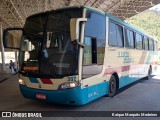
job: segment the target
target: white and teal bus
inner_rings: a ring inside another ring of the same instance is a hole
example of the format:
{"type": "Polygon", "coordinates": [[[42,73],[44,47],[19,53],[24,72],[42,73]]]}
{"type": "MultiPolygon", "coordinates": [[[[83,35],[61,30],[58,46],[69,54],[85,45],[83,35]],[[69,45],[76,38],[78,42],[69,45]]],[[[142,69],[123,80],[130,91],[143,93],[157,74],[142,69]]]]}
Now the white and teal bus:
{"type": "Polygon", "coordinates": [[[108,14],[86,6],[80,6],[76,7],[70,7],[46,12],[33,15],[27,18],[23,28],[9,28],[5,29],[3,39],[5,48],[15,49],[19,49],[19,84],[22,95],[26,98],[38,101],[50,102],[63,104],[76,105],[83,105],[103,96],[108,96],[113,97],[119,89],[135,81],[145,77],[149,79],[153,73],[157,68],[157,41],[153,38],[122,21],[108,14]],[[18,46],[12,46],[10,36],[9,38],[9,33],[15,31],[22,31],[21,44],[18,46]]]}

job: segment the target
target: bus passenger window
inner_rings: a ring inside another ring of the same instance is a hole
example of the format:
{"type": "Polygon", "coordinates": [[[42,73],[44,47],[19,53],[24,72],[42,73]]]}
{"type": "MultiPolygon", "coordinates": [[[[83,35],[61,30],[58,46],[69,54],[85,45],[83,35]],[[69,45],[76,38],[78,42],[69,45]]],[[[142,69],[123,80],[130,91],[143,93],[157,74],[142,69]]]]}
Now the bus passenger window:
{"type": "Polygon", "coordinates": [[[157,41],[154,41],[154,51],[157,51],[158,50],[158,46],[157,41]]]}
{"type": "Polygon", "coordinates": [[[130,48],[134,48],[134,32],[130,30],[126,29],[125,30],[125,47],[130,48]]]}
{"type": "Polygon", "coordinates": [[[144,46],[144,50],[148,50],[148,44],[149,46],[148,42],[148,38],[145,36],[144,35],[144,40],[143,44],[144,46]]]}
{"type": "Polygon", "coordinates": [[[142,41],[142,35],[141,35],[137,33],[136,33],[135,37],[136,41],[135,45],[136,43],[136,49],[142,50],[142,44],[143,46],[142,41]]]}
{"type": "Polygon", "coordinates": [[[153,41],[152,39],[149,39],[149,50],[152,51],[154,50],[154,47],[153,44],[154,46],[153,41]]]}
{"type": "Polygon", "coordinates": [[[113,46],[117,46],[117,40],[115,36],[116,36],[116,29],[115,31],[116,28],[114,23],[110,22],[109,25],[109,45],[113,46]]]}
{"type": "Polygon", "coordinates": [[[110,21],[109,24],[109,45],[113,46],[122,47],[123,47],[123,28],[121,26],[114,23],[110,21]]]}

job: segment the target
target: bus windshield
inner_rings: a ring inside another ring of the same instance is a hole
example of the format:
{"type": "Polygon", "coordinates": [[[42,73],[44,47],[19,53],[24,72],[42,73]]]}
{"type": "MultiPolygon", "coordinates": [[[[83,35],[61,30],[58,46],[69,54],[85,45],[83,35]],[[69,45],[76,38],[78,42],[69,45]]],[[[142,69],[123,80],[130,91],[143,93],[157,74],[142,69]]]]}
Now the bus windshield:
{"type": "Polygon", "coordinates": [[[76,43],[72,43],[70,39],[70,22],[71,18],[78,18],[82,17],[82,10],[80,9],[68,9],[66,10],[60,10],[46,13],[38,14],[34,16],[29,17],[26,21],[24,28],[24,35],[22,43],[21,53],[20,56],[21,72],[24,76],[41,77],[49,77],[54,78],[63,77],[71,75],[77,75],[78,69],[77,71],[78,65],[78,47],[76,43]]]}

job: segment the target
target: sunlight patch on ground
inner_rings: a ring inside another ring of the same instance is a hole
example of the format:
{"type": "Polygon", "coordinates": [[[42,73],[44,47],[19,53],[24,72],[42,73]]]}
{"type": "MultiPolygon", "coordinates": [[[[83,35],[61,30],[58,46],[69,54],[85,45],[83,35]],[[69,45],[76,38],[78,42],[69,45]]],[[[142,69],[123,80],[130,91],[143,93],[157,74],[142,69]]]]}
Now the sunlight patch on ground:
{"type": "Polygon", "coordinates": [[[160,80],[160,75],[158,76],[154,76],[151,78],[155,79],[160,80]]]}

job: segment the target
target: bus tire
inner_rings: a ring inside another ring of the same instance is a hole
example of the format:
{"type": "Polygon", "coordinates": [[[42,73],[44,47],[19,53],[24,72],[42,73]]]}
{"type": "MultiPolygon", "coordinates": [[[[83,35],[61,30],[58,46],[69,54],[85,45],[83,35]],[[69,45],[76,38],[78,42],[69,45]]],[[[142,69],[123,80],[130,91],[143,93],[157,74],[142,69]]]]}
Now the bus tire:
{"type": "Polygon", "coordinates": [[[117,81],[114,75],[112,75],[109,81],[109,85],[108,89],[109,87],[108,92],[108,96],[111,97],[115,96],[115,95],[117,91],[117,81]]]}
{"type": "Polygon", "coordinates": [[[151,79],[152,69],[152,67],[150,65],[148,72],[146,79],[149,80],[151,79]]]}

